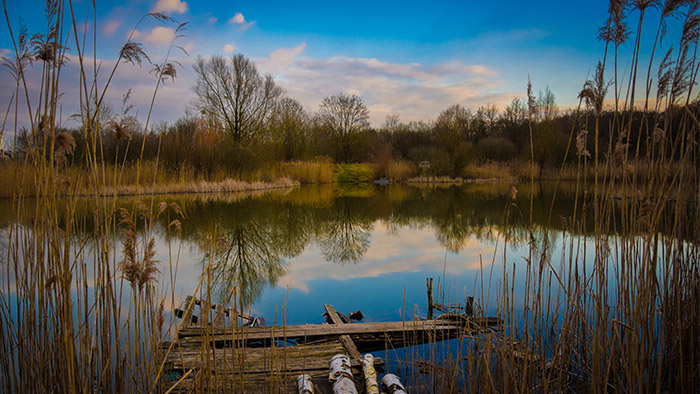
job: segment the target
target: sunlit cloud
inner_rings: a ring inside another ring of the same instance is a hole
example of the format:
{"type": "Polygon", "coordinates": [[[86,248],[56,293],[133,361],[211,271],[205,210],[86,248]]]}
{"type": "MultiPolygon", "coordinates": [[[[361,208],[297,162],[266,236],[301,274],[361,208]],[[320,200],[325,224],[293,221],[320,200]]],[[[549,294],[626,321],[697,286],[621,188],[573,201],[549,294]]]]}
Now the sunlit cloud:
{"type": "Polygon", "coordinates": [[[303,52],[306,47],[306,43],[302,43],[296,47],[290,48],[283,48],[276,50],[269,54],[269,59],[280,64],[284,64],[292,60],[296,56],[303,52]]]}
{"type": "Polygon", "coordinates": [[[239,12],[238,12],[226,22],[229,24],[234,24],[239,26],[238,29],[240,31],[244,31],[251,27],[256,22],[254,21],[246,21],[246,20],[243,14],[239,12]]]}
{"type": "Polygon", "coordinates": [[[235,45],[232,43],[228,43],[223,46],[223,51],[225,54],[229,54],[234,52],[235,50],[235,45]]]}
{"type": "Polygon", "coordinates": [[[114,34],[118,29],[121,25],[121,21],[117,20],[113,20],[106,22],[103,26],[102,31],[104,35],[110,36],[114,34]]]}
{"type": "Polygon", "coordinates": [[[188,55],[192,55],[194,51],[195,47],[195,45],[193,41],[188,41],[190,42],[185,43],[182,47],[188,55]]]}
{"type": "MultiPolygon", "coordinates": [[[[430,271],[445,272],[456,275],[467,271],[481,269],[480,256],[490,257],[494,250],[493,244],[482,242],[473,237],[464,240],[464,249],[460,254],[445,253],[445,249],[436,239],[434,230],[428,226],[405,233],[398,237],[389,234],[385,225],[381,223],[376,223],[372,237],[372,243],[362,262],[356,265],[338,265],[325,261],[320,251],[316,246],[309,247],[289,265],[289,272],[277,282],[277,287],[287,287],[306,292],[310,291],[309,284],[315,280],[346,280],[377,277],[397,273],[430,271]],[[407,244],[412,245],[409,251],[405,248],[407,244]]],[[[483,261],[491,261],[488,257],[483,261]]]]}
{"type": "Polygon", "coordinates": [[[157,26],[147,33],[141,32],[137,30],[134,34],[134,38],[143,40],[148,43],[155,44],[170,44],[175,36],[175,29],[167,27],[157,26]]]}
{"type": "Polygon", "coordinates": [[[209,17],[207,22],[210,24],[214,24],[214,23],[218,22],[218,18],[213,16],[212,16],[210,17],[209,17]]]}
{"type": "Polygon", "coordinates": [[[153,12],[174,13],[178,13],[183,14],[188,11],[188,6],[187,2],[178,0],[158,0],[154,7],[153,12]]]}
{"type": "Polygon", "coordinates": [[[261,69],[272,74],[281,86],[285,88],[290,96],[295,98],[310,109],[315,110],[324,97],[341,92],[361,95],[369,107],[371,122],[377,125],[382,123],[386,115],[399,114],[404,121],[433,119],[443,110],[453,104],[461,104],[475,110],[482,105],[493,104],[503,109],[520,92],[504,91],[498,71],[483,64],[471,64],[455,61],[434,65],[424,65],[417,63],[401,63],[389,62],[374,58],[363,58],[338,56],[322,59],[315,59],[304,56],[307,45],[303,43],[295,47],[278,49],[270,53],[266,58],[254,59],[261,69]]]}
{"type": "Polygon", "coordinates": [[[231,18],[228,21],[229,24],[242,24],[246,22],[245,19],[245,18],[242,13],[238,12],[231,18]]]}

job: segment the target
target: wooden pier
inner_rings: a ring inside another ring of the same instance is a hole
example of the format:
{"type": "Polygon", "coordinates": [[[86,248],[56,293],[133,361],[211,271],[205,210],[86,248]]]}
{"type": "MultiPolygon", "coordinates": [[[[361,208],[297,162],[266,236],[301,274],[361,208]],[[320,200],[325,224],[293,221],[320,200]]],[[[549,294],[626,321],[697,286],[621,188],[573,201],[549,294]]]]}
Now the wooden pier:
{"type": "MultiPolygon", "coordinates": [[[[262,327],[253,317],[240,315],[229,309],[187,297],[184,306],[175,313],[182,319],[174,341],[163,343],[161,349],[164,360],[164,373],[167,378],[163,389],[184,392],[192,391],[196,387],[208,387],[210,392],[296,392],[296,379],[301,374],[310,374],[319,393],[330,392],[328,384],[328,361],[336,354],[343,353],[349,356],[353,368],[359,377],[361,353],[428,343],[464,336],[474,335],[498,327],[499,321],[493,318],[477,318],[463,315],[446,313],[435,319],[425,320],[389,322],[346,323],[331,305],[324,305],[331,324],[315,324],[262,327]]],[[[385,362],[379,357],[374,359],[375,367],[381,367],[385,362]]]]}

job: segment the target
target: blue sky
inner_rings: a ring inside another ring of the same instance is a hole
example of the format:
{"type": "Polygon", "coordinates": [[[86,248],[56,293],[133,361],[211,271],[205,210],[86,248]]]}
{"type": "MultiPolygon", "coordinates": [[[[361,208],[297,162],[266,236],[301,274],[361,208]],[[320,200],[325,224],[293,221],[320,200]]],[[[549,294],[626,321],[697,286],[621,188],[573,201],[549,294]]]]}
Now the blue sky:
{"type": "MultiPolygon", "coordinates": [[[[188,24],[187,35],[176,40],[191,56],[178,52],[171,56],[182,64],[177,80],[162,87],[154,114],[154,119],[172,121],[183,115],[194,96],[190,89],[195,77],[191,66],[197,56],[244,54],[255,61],[260,71],[271,73],[277,82],[311,111],[316,110],[323,97],[340,92],[360,94],[368,104],[373,124],[380,125],[387,114],[399,114],[402,120],[432,120],[447,106],[458,103],[475,110],[481,105],[494,104],[502,108],[515,96],[524,96],[529,75],[536,91],[549,86],[561,107],[576,106],[578,90],[603,54],[603,44],[596,40],[596,31],[606,21],[608,1],[599,0],[583,2],[555,1],[503,1],[499,2],[451,1],[420,2],[414,1],[293,2],[285,1],[230,1],[132,0],[120,1],[97,0],[97,56],[104,69],[111,65],[137,20],[147,12],[160,11],[188,24]]],[[[129,89],[143,119],[155,81],[145,65],[141,68],[122,65],[107,97],[118,107],[121,96],[129,89]]],[[[136,40],[142,42],[154,61],[163,59],[174,27],[147,19],[137,27],[136,40]]],[[[43,2],[9,0],[7,4],[10,21],[14,30],[21,15],[31,33],[44,30],[43,2]]],[[[15,85],[5,68],[0,71],[0,101],[4,107],[15,85]]],[[[71,63],[61,84],[66,97],[74,97],[78,92],[71,63]]],[[[91,1],[75,0],[73,6],[78,19],[92,21],[91,1]]],[[[0,34],[0,54],[10,56],[12,46],[6,26],[0,34]]],[[[658,13],[650,16],[643,31],[646,37],[652,36],[658,22],[658,13]]],[[[65,100],[66,114],[76,106],[65,100]]],[[[620,52],[623,56],[632,47],[628,43],[620,52]]],[[[626,59],[619,67],[628,66],[626,59]]]]}

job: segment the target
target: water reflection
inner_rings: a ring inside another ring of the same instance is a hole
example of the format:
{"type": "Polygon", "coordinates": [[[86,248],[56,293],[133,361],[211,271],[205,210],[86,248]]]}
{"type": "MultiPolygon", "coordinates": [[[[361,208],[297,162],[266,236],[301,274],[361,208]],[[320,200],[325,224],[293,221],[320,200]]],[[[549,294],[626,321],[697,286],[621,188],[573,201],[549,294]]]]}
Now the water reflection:
{"type": "MultiPolygon", "coordinates": [[[[510,212],[507,229],[510,245],[527,245],[532,233],[536,238],[544,236],[552,194],[547,189],[522,187],[517,200],[511,201],[509,184],[480,184],[472,185],[436,187],[416,187],[397,185],[386,187],[365,185],[361,188],[339,188],[328,185],[246,195],[161,196],[157,198],[178,203],[187,215],[181,221],[181,239],[189,251],[182,259],[176,293],[191,294],[211,261],[211,279],[218,301],[226,301],[233,292],[246,307],[287,288],[300,292],[296,297],[303,298],[331,282],[350,281],[392,275],[391,280],[405,282],[389,284],[399,290],[405,285],[409,274],[422,277],[417,285],[422,287],[426,276],[445,271],[458,275],[479,267],[481,255],[493,253],[496,240],[506,232],[506,212],[510,212]],[[524,226],[525,220],[512,206],[529,207],[530,195],[535,199],[532,231],[524,226]]],[[[569,216],[576,194],[564,190],[559,193],[552,217],[569,216]]],[[[561,222],[557,220],[550,225],[550,236],[558,230],[561,222]]],[[[90,224],[86,221],[83,237],[90,237],[90,224]]],[[[90,202],[80,203],[80,208],[89,213],[90,202]]],[[[166,263],[169,257],[164,251],[157,259],[166,263]]],[[[134,201],[126,199],[119,203],[128,208],[134,201]]],[[[168,218],[160,218],[163,230],[168,224],[168,218]]],[[[158,250],[168,250],[162,238],[158,250]]],[[[415,296],[422,301],[424,290],[415,296]]],[[[366,283],[353,283],[357,289],[366,283]]],[[[78,213],[88,219],[92,215],[78,213]]]]}
{"type": "Polygon", "coordinates": [[[369,248],[373,226],[372,218],[361,214],[363,210],[363,200],[346,197],[340,197],[332,207],[329,218],[322,223],[321,230],[319,234],[319,245],[324,257],[327,261],[342,265],[351,263],[355,264],[361,261],[369,248]]]}
{"type": "Polygon", "coordinates": [[[267,285],[275,285],[281,275],[285,274],[287,261],[280,257],[275,249],[274,234],[265,226],[253,221],[243,222],[230,229],[223,229],[222,235],[216,240],[212,268],[212,281],[219,297],[219,301],[226,302],[235,291],[241,305],[250,305],[261,293],[267,285]]]}

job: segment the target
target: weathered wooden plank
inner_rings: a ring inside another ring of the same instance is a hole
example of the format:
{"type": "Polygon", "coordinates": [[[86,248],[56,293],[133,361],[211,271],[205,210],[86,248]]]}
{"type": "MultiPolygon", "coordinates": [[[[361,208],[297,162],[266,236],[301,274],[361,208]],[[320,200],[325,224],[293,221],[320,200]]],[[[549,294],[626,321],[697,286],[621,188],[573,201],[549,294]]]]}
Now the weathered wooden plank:
{"type": "Polygon", "coordinates": [[[214,319],[213,323],[215,327],[224,327],[225,319],[225,309],[223,305],[218,303],[215,307],[214,319]]]}
{"type": "Polygon", "coordinates": [[[338,336],[342,335],[399,333],[414,331],[445,331],[462,330],[468,334],[475,333],[487,328],[491,328],[501,324],[499,319],[480,319],[464,317],[459,321],[435,320],[396,322],[381,322],[359,323],[338,325],[332,324],[301,325],[269,327],[243,327],[209,328],[205,331],[201,328],[193,327],[180,329],[178,333],[179,338],[184,338],[201,336],[207,332],[218,341],[232,340],[234,328],[237,339],[256,340],[265,340],[275,337],[279,337],[279,333],[283,331],[288,340],[294,340],[306,338],[311,339],[329,336],[338,336]]]}
{"type": "MultiPolygon", "coordinates": [[[[342,353],[344,348],[339,340],[308,344],[302,344],[282,347],[262,348],[235,348],[207,349],[203,347],[197,348],[178,348],[176,345],[164,359],[174,369],[187,370],[191,368],[200,369],[214,365],[213,369],[219,374],[244,373],[263,373],[273,370],[298,371],[327,370],[330,358],[337,354],[342,353]]],[[[383,360],[377,358],[374,365],[383,365],[383,360]]],[[[359,361],[353,360],[352,364],[355,368],[360,366],[359,361]]]]}
{"type": "Polygon", "coordinates": [[[182,319],[181,328],[186,328],[192,326],[192,320],[194,309],[194,304],[192,296],[187,296],[185,300],[184,308],[185,312],[182,319]]]}
{"type": "Polygon", "coordinates": [[[211,305],[210,304],[206,299],[202,299],[201,301],[200,299],[200,304],[198,324],[200,326],[205,326],[209,324],[210,322],[211,305]]]}
{"type": "MultiPolygon", "coordinates": [[[[363,357],[358,350],[356,346],[349,335],[341,335],[339,338],[342,343],[347,350],[351,358],[359,360],[363,357]]],[[[339,315],[332,305],[325,304],[324,307],[330,318],[333,323],[337,325],[345,324],[341,319],[339,315]]]]}

